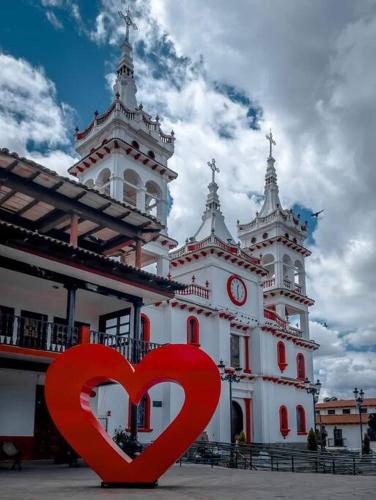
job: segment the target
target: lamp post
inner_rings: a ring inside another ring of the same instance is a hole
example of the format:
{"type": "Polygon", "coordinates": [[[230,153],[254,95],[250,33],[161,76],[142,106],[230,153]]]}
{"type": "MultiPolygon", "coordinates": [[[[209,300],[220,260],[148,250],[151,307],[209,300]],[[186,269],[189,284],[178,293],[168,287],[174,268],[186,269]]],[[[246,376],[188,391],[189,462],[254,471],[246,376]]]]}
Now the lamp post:
{"type": "Polygon", "coordinates": [[[241,378],[239,374],[243,368],[237,367],[236,368],[230,367],[226,367],[223,361],[224,360],[220,360],[219,364],[217,365],[220,371],[221,379],[229,382],[229,387],[230,409],[230,442],[233,443],[233,417],[232,396],[232,384],[240,382],[241,378]]]}
{"type": "Polygon", "coordinates": [[[321,383],[319,379],[318,378],[315,384],[313,384],[307,377],[304,382],[305,389],[307,393],[312,395],[313,401],[314,424],[314,429],[316,433],[316,405],[318,401],[321,388],[321,383]]]}
{"type": "Polygon", "coordinates": [[[364,393],[363,389],[360,389],[360,391],[355,387],[353,392],[356,405],[358,409],[359,414],[360,434],[361,439],[360,446],[360,453],[362,453],[363,443],[363,436],[362,419],[362,415],[361,411],[365,393],[364,393]]]}

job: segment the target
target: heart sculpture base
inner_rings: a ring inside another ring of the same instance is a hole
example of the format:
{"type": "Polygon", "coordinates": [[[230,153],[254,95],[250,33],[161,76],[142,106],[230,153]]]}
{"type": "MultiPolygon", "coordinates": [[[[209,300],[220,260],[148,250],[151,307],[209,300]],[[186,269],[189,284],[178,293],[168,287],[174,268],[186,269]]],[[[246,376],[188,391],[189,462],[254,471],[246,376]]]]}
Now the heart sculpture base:
{"type": "Polygon", "coordinates": [[[148,489],[152,489],[157,487],[158,486],[158,482],[157,481],[153,483],[136,483],[112,482],[110,483],[106,482],[102,482],[101,485],[102,488],[117,488],[148,489]]]}
{"type": "Polygon", "coordinates": [[[213,360],[197,346],[176,344],[165,345],[150,352],[134,367],[116,349],[96,344],[84,344],[70,348],[57,358],[47,370],[45,388],[47,406],[56,426],[69,444],[98,475],[102,479],[104,487],[155,487],[160,476],[179,459],[207,426],[218,404],[221,386],[221,382],[218,369],[213,360]],[[152,386],[164,382],[174,382],[180,385],[184,391],[184,403],[178,415],[157,439],[144,449],[142,453],[133,459],[118,447],[106,432],[92,412],[90,405],[90,395],[96,386],[110,382],[121,384],[128,393],[130,402],[137,406],[144,395],[152,386]]]}

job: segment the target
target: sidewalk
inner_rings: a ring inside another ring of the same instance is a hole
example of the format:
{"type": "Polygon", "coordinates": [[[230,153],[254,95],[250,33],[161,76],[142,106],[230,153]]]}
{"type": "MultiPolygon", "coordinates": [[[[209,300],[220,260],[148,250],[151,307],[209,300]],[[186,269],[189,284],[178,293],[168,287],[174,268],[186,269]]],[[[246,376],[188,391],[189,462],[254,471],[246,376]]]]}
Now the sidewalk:
{"type": "Polygon", "coordinates": [[[159,487],[153,490],[137,490],[103,489],[99,487],[101,480],[87,467],[71,468],[63,466],[27,463],[22,471],[9,471],[0,465],[0,500],[60,500],[124,498],[133,497],[145,500],[186,500],[190,499],[205,500],[225,500],[229,499],[244,500],[294,499],[301,500],[323,500],[332,499],[348,500],[373,498],[376,486],[376,478],[372,477],[313,474],[300,474],[276,472],[264,472],[214,468],[208,466],[184,464],[182,467],[174,466],[160,480],[159,487]]]}

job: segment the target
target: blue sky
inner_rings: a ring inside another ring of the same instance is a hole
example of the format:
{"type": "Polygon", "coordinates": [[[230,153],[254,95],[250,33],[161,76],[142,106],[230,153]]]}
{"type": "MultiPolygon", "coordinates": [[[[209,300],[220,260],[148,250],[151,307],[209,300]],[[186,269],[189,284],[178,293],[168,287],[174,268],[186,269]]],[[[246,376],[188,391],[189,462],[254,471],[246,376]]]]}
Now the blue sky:
{"type": "MultiPolygon", "coordinates": [[[[63,29],[56,29],[47,18],[45,8],[36,0],[2,0],[1,5],[0,28],[0,47],[3,52],[11,54],[18,58],[24,58],[34,66],[42,66],[45,70],[47,76],[56,84],[59,100],[69,103],[77,112],[77,125],[82,127],[90,121],[96,108],[103,109],[108,106],[109,94],[106,90],[105,73],[105,63],[111,59],[114,48],[107,45],[101,45],[95,44],[77,28],[77,24],[67,10],[59,9],[56,14],[63,25],[63,29]]],[[[80,1],[81,14],[88,24],[93,23],[99,8],[98,2],[94,0],[80,1]]]]}
{"type": "MultiPolygon", "coordinates": [[[[169,219],[169,234],[182,241],[196,231],[203,211],[210,174],[205,163],[214,156],[221,171],[218,178],[222,209],[231,232],[236,236],[236,221],[247,223],[258,209],[263,191],[268,147],[264,134],[272,127],[277,143],[274,152],[282,205],[294,209],[309,221],[310,235],[307,242],[313,252],[307,263],[308,289],[316,303],[311,313],[311,336],[322,344],[314,364],[330,395],[350,395],[353,382],[376,395],[376,323],[373,310],[376,297],[375,247],[376,243],[376,212],[374,200],[376,173],[372,159],[376,157],[376,143],[371,135],[376,128],[376,68],[368,62],[375,59],[376,13],[374,0],[340,0],[341,8],[326,0],[288,0],[271,8],[265,0],[237,0],[236,6],[223,0],[131,0],[139,31],[133,33],[138,102],[142,102],[146,111],[161,115],[163,128],[168,132],[173,128],[176,134],[175,153],[169,164],[180,176],[170,185],[173,204],[169,219]],[[309,216],[311,210],[326,209],[318,221],[309,216]]],[[[84,128],[91,120],[95,110],[104,111],[111,102],[111,84],[124,31],[117,13],[121,0],[1,0],[0,24],[0,143],[64,174],[76,158],[72,142],[74,127],[84,128]]]]}

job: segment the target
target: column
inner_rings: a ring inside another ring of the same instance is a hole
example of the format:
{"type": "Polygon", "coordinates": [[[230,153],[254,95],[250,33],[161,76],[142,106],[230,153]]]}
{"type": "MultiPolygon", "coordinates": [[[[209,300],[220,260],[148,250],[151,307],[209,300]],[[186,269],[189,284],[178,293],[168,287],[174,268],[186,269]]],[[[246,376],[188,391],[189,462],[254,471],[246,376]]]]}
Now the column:
{"type": "Polygon", "coordinates": [[[146,212],[146,195],[145,197],[146,192],[146,188],[144,187],[139,187],[137,193],[137,208],[143,212],[146,212]]]}
{"type": "Polygon", "coordinates": [[[79,219],[78,215],[74,214],[73,214],[71,218],[70,233],[70,245],[77,247],[78,243],[78,225],[79,219]]]}
{"type": "Polygon", "coordinates": [[[157,275],[163,277],[167,277],[169,273],[170,269],[170,262],[169,258],[164,256],[159,256],[157,262],[157,275]]]}
{"type": "MultiPolygon", "coordinates": [[[[140,360],[140,351],[139,346],[141,323],[141,311],[142,301],[134,302],[134,318],[133,341],[132,350],[131,354],[132,362],[135,366],[140,360]]],[[[131,404],[131,423],[130,421],[131,439],[135,442],[137,442],[137,438],[138,430],[137,422],[138,418],[137,417],[138,410],[137,405],[131,404]]]]}
{"type": "Polygon", "coordinates": [[[67,331],[67,346],[71,346],[73,341],[73,335],[75,323],[76,303],[76,299],[77,285],[66,285],[65,287],[67,291],[67,307],[66,311],[67,331]]]}
{"type": "Polygon", "coordinates": [[[246,443],[250,445],[252,438],[252,432],[251,417],[252,419],[251,412],[251,398],[244,398],[245,407],[246,433],[246,443]]]}
{"type": "Polygon", "coordinates": [[[110,191],[111,197],[119,201],[123,201],[124,197],[123,187],[124,185],[124,179],[121,164],[122,155],[118,153],[113,153],[112,155],[113,163],[113,167],[109,166],[112,171],[111,176],[110,191]]]}
{"type": "Polygon", "coordinates": [[[244,336],[244,359],[245,363],[244,365],[245,367],[243,371],[246,373],[251,373],[250,365],[250,361],[249,342],[249,336],[244,336]]]}
{"type": "Polygon", "coordinates": [[[281,304],[276,304],[276,312],[282,319],[286,319],[286,311],[285,304],[283,304],[279,303],[281,304]]]}

